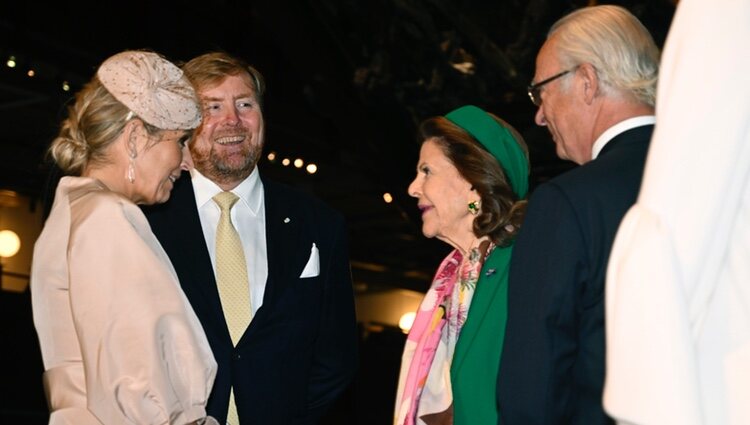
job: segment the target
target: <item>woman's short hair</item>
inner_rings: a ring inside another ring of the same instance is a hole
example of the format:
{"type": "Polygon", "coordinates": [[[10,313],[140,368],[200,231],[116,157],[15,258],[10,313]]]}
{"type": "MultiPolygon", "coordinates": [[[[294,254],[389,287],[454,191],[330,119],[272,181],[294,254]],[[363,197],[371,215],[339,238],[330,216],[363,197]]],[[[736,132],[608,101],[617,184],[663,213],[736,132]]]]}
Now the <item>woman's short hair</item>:
{"type": "Polygon", "coordinates": [[[200,90],[220,84],[227,76],[242,76],[253,89],[256,95],[256,99],[262,107],[263,97],[265,90],[265,81],[261,73],[242,59],[228,54],[224,52],[210,52],[194,58],[182,65],[182,69],[187,77],[197,89],[195,90],[200,90]]]}
{"type": "MultiPolygon", "coordinates": [[[[123,130],[126,124],[133,116],[129,109],[115,98],[102,84],[96,76],[76,94],[74,103],[68,107],[68,116],[62,123],[58,134],[51,144],[49,152],[59,167],[65,174],[80,175],[89,164],[103,164],[107,162],[106,151],[110,144],[114,142],[123,130]]],[[[153,135],[158,134],[161,130],[143,121],[144,126],[149,134],[153,135]]]]}
{"type": "Polygon", "coordinates": [[[611,95],[626,94],[647,105],[654,106],[658,74],[660,53],[650,33],[637,18],[624,8],[612,5],[602,5],[578,9],[560,19],[552,26],[547,38],[556,37],[558,57],[562,65],[569,69],[584,63],[589,63],[596,69],[598,77],[603,84],[603,90],[611,95]]]}
{"type": "MultiPolygon", "coordinates": [[[[443,117],[435,117],[425,120],[419,127],[419,137],[423,143],[428,140],[434,141],[459,172],[462,177],[472,185],[481,198],[481,208],[473,223],[473,232],[477,237],[488,236],[496,245],[505,246],[511,243],[520,228],[526,208],[526,200],[518,198],[511,187],[506,174],[495,157],[465,130],[443,117]]],[[[528,158],[528,150],[523,138],[513,127],[493,114],[488,114],[502,126],[509,130],[528,158]]]]}

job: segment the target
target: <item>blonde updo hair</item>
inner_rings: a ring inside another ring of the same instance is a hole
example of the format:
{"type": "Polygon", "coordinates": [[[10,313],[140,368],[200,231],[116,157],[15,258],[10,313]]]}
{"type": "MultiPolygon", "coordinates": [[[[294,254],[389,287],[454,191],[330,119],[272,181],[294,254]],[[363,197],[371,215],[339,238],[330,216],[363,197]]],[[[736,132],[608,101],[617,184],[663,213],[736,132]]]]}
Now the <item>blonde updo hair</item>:
{"type": "MultiPolygon", "coordinates": [[[[133,117],[128,108],[112,96],[96,76],[75,95],[75,103],[68,107],[68,116],[62,123],[59,133],[50,146],[49,153],[62,171],[69,175],[81,175],[86,167],[90,165],[106,164],[108,160],[106,153],[107,149],[117,138],[123,130],[127,122],[133,117]]],[[[157,134],[160,130],[155,127],[143,122],[144,126],[149,134],[157,134]]]]}
{"type": "Polygon", "coordinates": [[[640,103],[654,106],[659,65],[660,53],[650,33],[637,18],[624,8],[611,4],[581,8],[562,18],[551,27],[547,38],[555,36],[558,42],[557,49],[559,59],[564,68],[570,69],[585,62],[593,65],[606,93],[613,96],[620,94],[629,95],[640,103]]]}

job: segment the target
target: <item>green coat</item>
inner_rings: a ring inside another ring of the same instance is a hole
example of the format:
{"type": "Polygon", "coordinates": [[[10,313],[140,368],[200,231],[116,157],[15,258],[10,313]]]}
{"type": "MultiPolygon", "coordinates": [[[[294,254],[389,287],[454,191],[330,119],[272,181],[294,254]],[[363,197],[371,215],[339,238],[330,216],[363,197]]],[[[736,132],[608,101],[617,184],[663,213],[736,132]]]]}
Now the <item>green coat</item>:
{"type": "Polygon", "coordinates": [[[512,246],[503,248],[495,248],[483,266],[471,304],[467,318],[457,342],[451,369],[455,425],[496,425],[498,421],[498,410],[496,394],[497,378],[504,339],[507,316],[507,301],[508,273],[512,246]]]}

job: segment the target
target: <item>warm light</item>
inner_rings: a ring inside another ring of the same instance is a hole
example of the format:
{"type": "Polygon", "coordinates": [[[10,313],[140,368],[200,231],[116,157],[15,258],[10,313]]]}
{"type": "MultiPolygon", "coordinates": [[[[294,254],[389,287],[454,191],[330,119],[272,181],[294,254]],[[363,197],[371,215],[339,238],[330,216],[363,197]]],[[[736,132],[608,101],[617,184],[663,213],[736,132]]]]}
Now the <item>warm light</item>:
{"type": "Polygon", "coordinates": [[[70,86],[68,82],[66,81],[65,80],[62,84],[62,87],[63,91],[67,91],[66,92],[70,90],[70,86]]]}
{"type": "Polygon", "coordinates": [[[35,75],[35,71],[32,69],[28,70],[27,73],[28,77],[34,77],[35,75]]]}
{"type": "Polygon", "coordinates": [[[276,154],[275,152],[271,152],[267,155],[267,159],[271,162],[274,162],[276,158],[276,154]]]}
{"type": "Polygon", "coordinates": [[[393,199],[391,194],[386,192],[386,193],[383,194],[383,198],[386,203],[390,203],[394,200],[393,199]]]}
{"type": "Polygon", "coordinates": [[[14,68],[16,65],[16,60],[15,56],[10,56],[7,61],[6,64],[9,68],[14,68]]]}
{"type": "Polygon", "coordinates": [[[399,323],[399,327],[404,333],[408,333],[412,326],[416,316],[416,312],[408,312],[401,316],[399,323]]]}
{"type": "Polygon", "coordinates": [[[290,163],[291,162],[290,159],[286,158],[285,157],[282,161],[282,165],[284,166],[288,166],[290,163]]]}
{"type": "Polygon", "coordinates": [[[311,163],[307,165],[306,170],[309,174],[313,174],[317,172],[317,166],[313,163],[311,163]]]}
{"type": "Polygon", "coordinates": [[[473,63],[469,62],[464,62],[460,63],[451,63],[451,66],[455,69],[464,74],[471,75],[475,74],[475,67],[473,63]]]}
{"type": "Polygon", "coordinates": [[[294,165],[296,168],[300,168],[304,165],[304,161],[302,159],[298,158],[294,160],[294,165]]]}
{"type": "Polygon", "coordinates": [[[12,257],[19,251],[21,243],[20,244],[20,239],[16,233],[10,230],[4,230],[0,232],[0,257],[12,257]]]}

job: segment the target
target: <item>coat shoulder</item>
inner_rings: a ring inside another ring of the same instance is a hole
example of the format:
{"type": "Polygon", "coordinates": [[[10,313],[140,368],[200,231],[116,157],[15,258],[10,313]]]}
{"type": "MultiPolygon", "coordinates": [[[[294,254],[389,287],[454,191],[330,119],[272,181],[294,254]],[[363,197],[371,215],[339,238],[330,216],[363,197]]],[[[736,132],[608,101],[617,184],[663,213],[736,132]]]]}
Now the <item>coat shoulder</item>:
{"type": "Polygon", "coordinates": [[[262,178],[266,200],[266,202],[271,202],[298,212],[302,212],[317,221],[338,222],[343,222],[344,218],[343,214],[316,196],[299,188],[285,184],[264,178],[262,178]]]}

